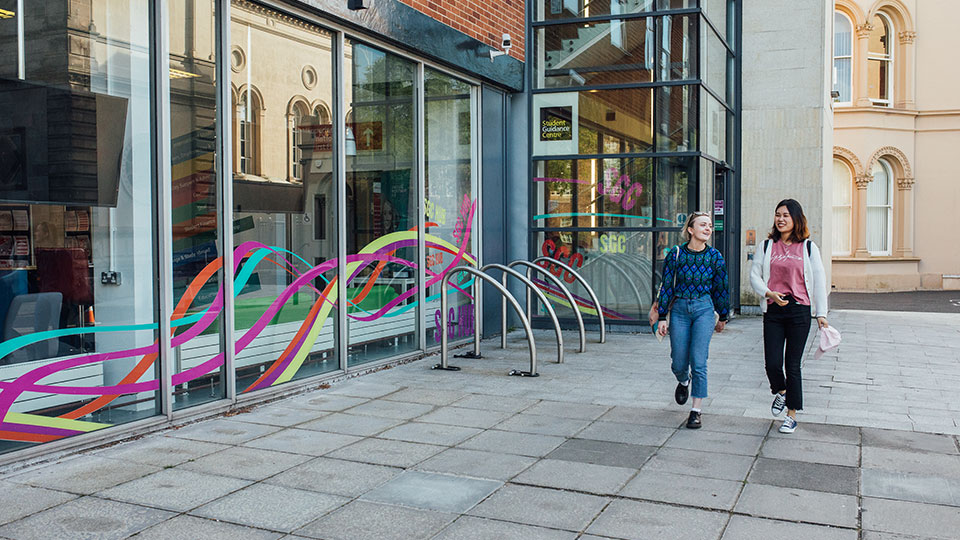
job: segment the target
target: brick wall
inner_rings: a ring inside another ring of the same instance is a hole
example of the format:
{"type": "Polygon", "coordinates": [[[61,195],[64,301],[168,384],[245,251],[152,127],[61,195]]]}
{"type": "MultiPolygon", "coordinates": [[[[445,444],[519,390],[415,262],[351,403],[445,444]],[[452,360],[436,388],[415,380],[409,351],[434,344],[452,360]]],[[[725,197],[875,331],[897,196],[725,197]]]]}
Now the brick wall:
{"type": "Polygon", "coordinates": [[[465,34],[493,47],[500,49],[502,33],[510,33],[513,45],[509,53],[513,58],[524,60],[524,0],[400,0],[404,3],[465,34]]]}

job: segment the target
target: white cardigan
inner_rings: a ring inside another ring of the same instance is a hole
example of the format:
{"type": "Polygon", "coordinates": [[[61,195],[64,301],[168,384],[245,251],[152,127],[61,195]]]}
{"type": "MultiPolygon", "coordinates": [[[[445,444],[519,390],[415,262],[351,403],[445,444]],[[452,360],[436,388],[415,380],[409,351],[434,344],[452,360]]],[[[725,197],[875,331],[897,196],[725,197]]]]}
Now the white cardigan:
{"type": "MultiPolygon", "coordinates": [[[[803,277],[808,296],[811,302],[811,311],[814,317],[826,317],[828,308],[824,266],[818,246],[810,240],[804,240],[812,245],[809,257],[805,244],[803,251],[803,277]]],[[[770,290],[767,285],[769,283],[772,248],[772,240],[768,239],[761,243],[759,251],[755,256],[751,264],[750,279],[751,285],[755,292],[761,296],[760,305],[762,312],[766,313],[768,304],[766,294],[770,290]]]]}

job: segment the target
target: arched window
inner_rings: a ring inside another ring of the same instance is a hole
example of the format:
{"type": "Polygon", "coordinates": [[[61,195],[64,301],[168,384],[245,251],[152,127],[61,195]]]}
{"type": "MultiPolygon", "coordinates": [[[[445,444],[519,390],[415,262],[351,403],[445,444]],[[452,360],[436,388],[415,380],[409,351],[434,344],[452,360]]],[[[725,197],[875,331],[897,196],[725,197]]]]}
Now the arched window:
{"type": "Polygon", "coordinates": [[[852,99],[852,47],[853,43],[852,24],[849,18],[838,10],[835,14],[834,39],[833,80],[833,89],[840,93],[836,101],[840,103],[850,103],[852,99]]]}
{"type": "Polygon", "coordinates": [[[256,96],[244,91],[239,97],[236,108],[237,122],[237,151],[239,172],[246,174],[259,174],[256,169],[257,161],[257,125],[259,113],[259,104],[256,96]]]}
{"type": "Polygon", "coordinates": [[[867,249],[871,255],[891,255],[893,196],[893,176],[892,167],[883,159],[879,159],[870,171],[874,178],[868,185],[866,192],[866,239],[867,249]]]}
{"type": "Polygon", "coordinates": [[[851,227],[852,205],[852,174],[848,165],[842,160],[834,158],[833,165],[833,256],[846,256],[851,254],[851,227]]]}
{"type": "Polygon", "coordinates": [[[297,103],[293,108],[292,114],[290,117],[290,158],[291,162],[290,175],[290,179],[294,181],[303,181],[303,152],[304,130],[309,129],[308,124],[313,124],[312,119],[307,118],[307,112],[302,104],[297,103]]]}
{"type": "Polygon", "coordinates": [[[892,84],[893,78],[893,44],[892,39],[894,35],[893,26],[887,16],[882,14],[873,15],[871,22],[873,28],[870,33],[868,44],[868,57],[867,61],[868,77],[868,96],[875,105],[890,106],[892,102],[893,88],[892,84]]]}

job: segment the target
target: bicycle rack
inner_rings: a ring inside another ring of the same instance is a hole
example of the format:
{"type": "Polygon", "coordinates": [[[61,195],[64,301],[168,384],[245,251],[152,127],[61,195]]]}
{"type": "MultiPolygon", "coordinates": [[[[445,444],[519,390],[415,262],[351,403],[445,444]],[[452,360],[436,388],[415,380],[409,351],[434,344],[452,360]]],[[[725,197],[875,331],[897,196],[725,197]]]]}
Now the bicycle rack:
{"type": "MultiPolygon", "coordinates": [[[[521,307],[517,301],[503,285],[483,270],[464,265],[449,270],[441,281],[440,286],[441,314],[447,314],[448,304],[446,292],[449,280],[460,272],[465,272],[480,278],[473,284],[473,291],[475,302],[480,302],[480,279],[492,285],[505,299],[509,301],[520,318],[526,333],[530,355],[530,370],[526,372],[518,370],[511,370],[509,374],[522,376],[537,377],[536,364],[536,348],[531,327],[521,307]]],[[[448,365],[448,342],[447,327],[449,323],[446,317],[442,317],[444,322],[441,334],[441,362],[432,368],[451,371],[457,371],[461,368],[448,365]]],[[[476,357],[480,357],[479,343],[480,339],[478,317],[474,317],[474,353],[476,357]]]]}
{"type": "Polygon", "coordinates": [[[600,264],[612,267],[628,284],[631,288],[637,300],[638,308],[642,314],[642,296],[635,284],[626,271],[618,263],[608,259],[607,259],[602,255],[593,259],[594,262],[600,264]]]}
{"type": "MultiPolygon", "coordinates": [[[[545,305],[554,326],[558,350],[557,363],[563,363],[563,342],[562,331],[554,309],[546,297],[532,281],[525,277],[520,273],[505,265],[493,263],[482,266],[481,270],[496,269],[503,272],[501,284],[506,288],[508,275],[516,278],[526,285],[527,295],[531,290],[537,295],[539,300],[545,305]]],[[[501,348],[505,349],[507,347],[506,340],[507,331],[506,312],[506,298],[504,297],[501,302],[501,348]]],[[[530,302],[528,300],[527,305],[529,311],[530,302]]]]}
{"type": "MultiPolygon", "coordinates": [[[[560,289],[569,303],[577,320],[580,339],[580,348],[579,352],[585,352],[586,346],[586,334],[584,325],[582,315],[577,307],[576,301],[572,294],[560,279],[554,275],[545,268],[525,260],[518,260],[512,262],[507,265],[511,268],[518,265],[526,267],[526,277],[532,281],[532,271],[536,270],[545,276],[550,281],[560,289]]],[[[526,292],[526,314],[529,321],[532,315],[532,296],[529,288],[526,292]]]]}
{"type": "MultiPolygon", "coordinates": [[[[587,291],[596,309],[599,318],[600,330],[600,343],[604,343],[606,334],[605,327],[605,319],[602,311],[602,307],[597,297],[592,288],[589,284],[578,272],[568,265],[550,257],[543,256],[534,260],[533,263],[537,263],[544,261],[558,266],[571,273],[584,287],[587,291]]],[[[574,304],[573,308],[579,310],[574,304]]]]}

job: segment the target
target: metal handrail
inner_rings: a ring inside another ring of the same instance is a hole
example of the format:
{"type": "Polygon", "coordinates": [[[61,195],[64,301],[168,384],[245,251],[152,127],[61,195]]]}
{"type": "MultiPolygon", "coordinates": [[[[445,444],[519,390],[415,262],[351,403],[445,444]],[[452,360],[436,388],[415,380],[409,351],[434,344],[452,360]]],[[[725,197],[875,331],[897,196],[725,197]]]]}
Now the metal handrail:
{"type": "MultiPolygon", "coordinates": [[[[448,365],[448,353],[447,348],[448,344],[447,327],[449,323],[446,316],[448,303],[446,293],[449,280],[460,272],[466,272],[479,278],[474,285],[474,293],[475,303],[480,301],[479,295],[480,291],[479,282],[481,280],[493,285],[504,298],[509,301],[517,313],[526,332],[530,355],[530,369],[527,373],[519,370],[511,370],[510,375],[517,375],[534,377],[538,376],[536,369],[536,348],[531,327],[521,307],[513,295],[497,280],[480,269],[464,265],[449,270],[441,281],[440,299],[443,324],[441,335],[441,363],[432,367],[438,369],[455,371],[461,368],[448,365]]],[[[475,343],[474,351],[479,357],[479,343],[480,337],[475,315],[475,333],[474,337],[475,343]]]]}
{"type": "Polygon", "coordinates": [[[600,330],[600,343],[604,343],[606,334],[605,325],[605,319],[602,311],[602,307],[597,297],[592,288],[589,284],[578,272],[568,265],[550,257],[543,256],[534,260],[533,263],[544,261],[554,264],[564,269],[572,274],[584,287],[587,291],[596,309],[599,318],[600,330]]]}
{"type": "MultiPolygon", "coordinates": [[[[508,264],[509,268],[519,265],[527,267],[526,276],[529,280],[532,278],[532,271],[537,271],[541,273],[560,289],[570,304],[577,320],[580,339],[580,353],[585,352],[586,346],[586,334],[584,325],[582,315],[577,307],[576,301],[572,294],[560,279],[554,275],[547,269],[526,260],[517,260],[508,264]]],[[[532,296],[529,288],[526,292],[526,313],[529,321],[532,316],[532,296]]]]}
{"type": "MultiPolygon", "coordinates": [[[[491,263],[482,267],[481,270],[496,269],[502,271],[503,275],[501,279],[501,283],[505,288],[507,285],[507,277],[512,276],[524,283],[528,292],[532,290],[546,306],[548,314],[553,322],[556,336],[558,350],[557,363],[563,363],[563,341],[562,330],[555,311],[545,296],[531,280],[525,277],[520,273],[507,266],[496,263],[491,263]]],[[[506,337],[507,333],[506,314],[506,298],[501,300],[501,348],[506,348],[506,337]]]]}

